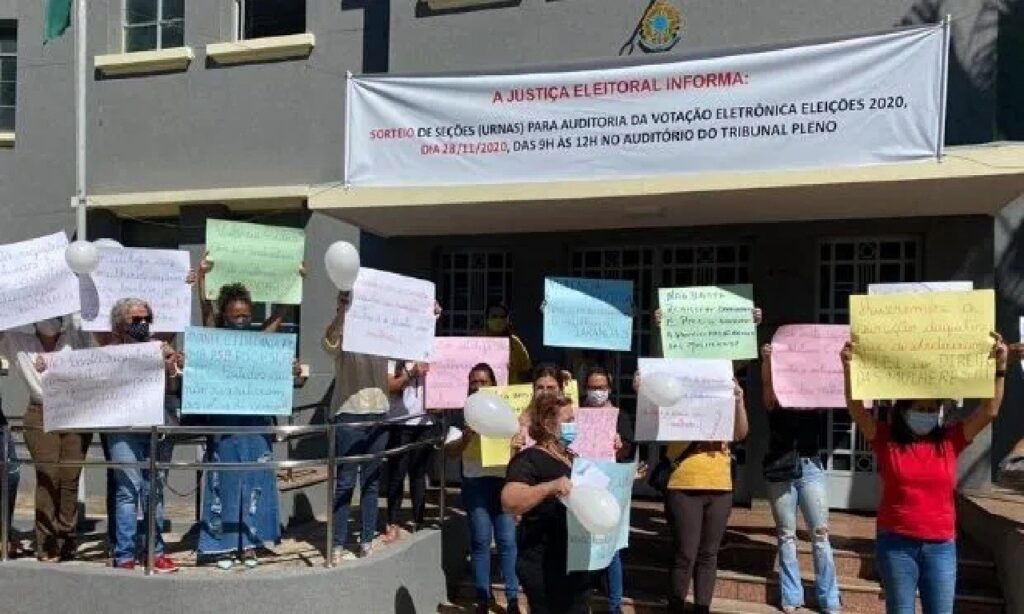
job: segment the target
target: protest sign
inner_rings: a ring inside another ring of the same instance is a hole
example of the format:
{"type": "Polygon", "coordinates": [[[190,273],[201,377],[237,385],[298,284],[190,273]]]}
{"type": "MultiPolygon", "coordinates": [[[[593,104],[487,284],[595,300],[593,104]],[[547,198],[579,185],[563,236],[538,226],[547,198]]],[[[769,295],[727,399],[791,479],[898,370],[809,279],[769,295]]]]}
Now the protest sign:
{"type": "Polygon", "coordinates": [[[567,571],[593,571],[607,568],[616,552],[628,546],[630,519],[631,496],[636,473],[637,462],[627,463],[617,463],[609,461],[592,461],[588,459],[577,459],[573,461],[572,480],[575,485],[584,472],[591,470],[599,471],[608,477],[607,488],[619,504],[621,513],[618,529],[605,536],[594,536],[585,529],[572,512],[567,512],[568,540],[567,571]]]}
{"type": "MultiPolygon", "coordinates": [[[[511,439],[480,436],[481,464],[485,467],[506,466],[511,458],[511,439]]],[[[484,389],[500,396],[508,403],[518,417],[527,409],[534,395],[532,383],[516,385],[492,387],[484,389]]],[[[565,388],[565,395],[575,407],[579,405],[578,388],[572,380],[565,388]]],[[[527,445],[532,445],[528,438],[527,445]]]]}
{"type": "Polygon", "coordinates": [[[93,273],[81,276],[81,295],[82,329],[88,331],[110,331],[111,309],[118,299],[137,298],[147,301],[153,310],[154,320],[150,328],[154,332],[182,332],[191,322],[192,288],[185,282],[191,266],[188,251],[166,250],[99,247],[99,265],[93,273]]]}
{"type": "Polygon", "coordinates": [[[990,335],[995,323],[993,290],[893,295],[855,295],[850,297],[851,335],[855,342],[851,373],[853,399],[871,399],[991,398],[994,393],[995,362],[990,356],[993,340],[990,335]]]}
{"type": "Polygon", "coordinates": [[[79,280],[65,262],[65,253],[68,243],[66,235],[61,232],[39,238],[0,246],[0,330],[6,330],[38,321],[79,311],[80,306],[79,280]]]}
{"type": "Polygon", "coordinates": [[[846,408],[844,373],[840,353],[844,345],[850,338],[849,325],[786,325],[778,328],[772,341],[771,369],[773,390],[780,405],[788,409],[811,408],[846,408]]]}
{"type": "Polygon", "coordinates": [[[251,294],[254,301],[281,304],[301,304],[303,281],[300,271],[304,260],[305,237],[302,229],[209,219],[206,228],[206,248],[209,253],[208,259],[215,264],[206,277],[206,299],[215,300],[222,285],[233,283],[243,283],[251,294]]]}
{"type": "Polygon", "coordinates": [[[47,368],[42,378],[44,430],[48,432],[62,429],[144,427],[163,425],[166,370],[160,342],[103,346],[93,349],[55,352],[47,355],[47,368]]]}
{"type": "Polygon", "coordinates": [[[666,358],[710,358],[749,359],[757,357],[757,340],[753,313],[752,286],[748,284],[715,287],[659,288],[659,305],[662,311],[661,334],[663,353],[666,358]]]}
{"type": "Polygon", "coordinates": [[[577,278],[545,278],[544,321],[544,345],[549,346],[627,351],[631,348],[632,332],[632,305],[633,281],[577,278]]]}
{"type": "Polygon", "coordinates": [[[462,408],[467,396],[469,372],[478,363],[487,363],[493,370],[499,386],[508,384],[509,342],[508,337],[439,337],[435,340],[433,354],[430,361],[430,370],[425,380],[426,390],[426,407],[432,409],[462,408]]]}
{"type": "Polygon", "coordinates": [[[943,281],[939,282],[909,282],[868,284],[868,295],[915,294],[930,292],[957,292],[974,290],[972,281],[943,281]]]}
{"type": "Polygon", "coordinates": [[[435,287],[433,283],[388,272],[362,267],[359,273],[351,294],[351,301],[345,316],[343,334],[343,351],[418,361],[429,361],[434,350],[436,319],[434,314],[435,298],[435,287]]]}
{"type": "Polygon", "coordinates": [[[195,327],[185,329],[185,366],[183,382],[182,414],[271,415],[290,415],[292,411],[293,387],[293,362],[295,357],[296,335],[288,333],[268,333],[195,327]]]}
{"type": "Polygon", "coordinates": [[[569,447],[580,457],[595,460],[602,460],[615,461],[614,443],[617,432],[617,421],[619,409],[614,407],[600,408],[578,408],[575,413],[575,420],[577,431],[576,439],[569,447]]]}
{"type": "Polygon", "coordinates": [[[667,373],[681,380],[684,390],[684,397],[673,407],[657,407],[641,393],[638,398],[636,433],[636,441],[732,441],[735,416],[735,403],[733,373],[730,361],[718,359],[665,359],[639,358],[637,363],[641,378],[653,373],[667,373]]]}

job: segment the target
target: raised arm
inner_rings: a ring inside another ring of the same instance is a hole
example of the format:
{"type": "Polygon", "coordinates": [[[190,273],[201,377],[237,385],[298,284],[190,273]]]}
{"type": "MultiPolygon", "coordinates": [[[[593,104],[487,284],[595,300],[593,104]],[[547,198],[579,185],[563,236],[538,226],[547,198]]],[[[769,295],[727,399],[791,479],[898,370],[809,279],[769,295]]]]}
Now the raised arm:
{"type": "Polygon", "coordinates": [[[991,334],[994,340],[991,357],[996,361],[996,371],[993,397],[989,399],[984,399],[970,416],[963,423],[965,437],[967,441],[971,441],[990,424],[997,418],[1003,400],[1008,351],[1007,347],[999,333],[993,332],[991,334]]]}
{"type": "Polygon", "coordinates": [[[749,426],[747,413],[745,403],[745,397],[743,389],[738,382],[734,380],[735,409],[734,430],[733,437],[734,441],[741,441],[745,439],[749,432],[749,426]]]}
{"type": "Polygon", "coordinates": [[[770,412],[778,407],[778,400],[774,391],[771,367],[772,349],[771,344],[764,344],[761,348],[761,356],[762,402],[766,410],[770,412]]]}
{"type": "Polygon", "coordinates": [[[561,477],[557,479],[532,486],[521,482],[507,482],[501,492],[501,501],[504,511],[510,514],[518,516],[525,514],[547,499],[553,497],[563,497],[568,495],[572,488],[572,484],[569,478],[561,477]]]}
{"type": "Polygon", "coordinates": [[[342,333],[346,312],[350,303],[350,293],[345,291],[339,291],[337,299],[337,308],[336,315],[329,324],[326,330],[322,343],[323,347],[328,353],[337,354],[340,350],[342,339],[342,333]]]}
{"type": "MultiPolygon", "coordinates": [[[[295,306],[289,305],[278,305],[272,315],[263,322],[260,329],[265,332],[277,332],[280,327],[293,312],[295,306]]],[[[308,270],[306,262],[302,262],[298,271],[301,278],[305,279],[308,270]]]]}
{"type": "Polygon", "coordinates": [[[851,367],[853,356],[854,342],[850,341],[845,344],[841,352],[841,358],[844,370],[844,385],[848,411],[865,439],[869,441],[873,440],[877,431],[877,422],[873,415],[865,407],[863,402],[852,398],[851,367]]]}
{"type": "Polygon", "coordinates": [[[207,299],[206,286],[206,275],[213,267],[213,261],[209,260],[209,251],[205,250],[196,273],[196,286],[201,313],[201,321],[204,326],[211,327],[215,327],[215,315],[212,301],[207,299]]]}

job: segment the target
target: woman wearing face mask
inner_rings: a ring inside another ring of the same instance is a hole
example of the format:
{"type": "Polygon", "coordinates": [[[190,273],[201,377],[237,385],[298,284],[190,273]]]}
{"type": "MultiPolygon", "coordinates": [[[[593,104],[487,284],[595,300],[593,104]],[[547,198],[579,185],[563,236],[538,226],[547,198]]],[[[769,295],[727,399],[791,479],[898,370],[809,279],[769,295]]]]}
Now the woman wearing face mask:
{"type": "Polygon", "coordinates": [[[543,392],[535,396],[528,409],[530,416],[530,435],[537,443],[518,453],[509,464],[501,499],[505,511],[521,518],[517,536],[518,558],[516,570],[533,614],[576,614],[588,612],[589,573],[583,572],[567,572],[567,552],[568,544],[567,509],[557,498],[567,496],[572,489],[571,468],[574,456],[567,444],[572,438],[573,408],[562,395],[543,392]]]}
{"type": "MultiPolygon", "coordinates": [[[[198,547],[200,559],[215,561],[218,568],[227,571],[239,564],[252,569],[258,565],[256,549],[280,542],[279,506],[276,476],[272,470],[232,471],[206,471],[198,547]]],[[[207,440],[206,462],[244,463],[269,461],[273,459],[272,438],[268,434],[245,433],[228,435],[214,435],[207,440]]],[[[218,328],[241,331],[250,330],[252,322],[252,302],[250,292],[240,283],[222,286],[217,299],[217,312],[214,320],[218,328]]],[[[265,427],[273,425],[273,419],[267,416],[225,415],[206,416],[207,425],[221,427],[265,427]]]]}
{"type": "MultiPolygon", "coordinates": [[[[204,326],[213,327],[220,327],[218,320],[220,310],[215,308],[214,303],[206,298],[206,275],[214,268],[214,263],[210,256],[209,252],[205,252],[200,262],[199,268],[195,278],[201,312],[201,320],[204,326]]],[[[268,318],[261,323],[260,330],[266,332],[276,332],[285,321],[289,311],[293,307],[289,305],[278,305],[277,310],[268,318]]],[[[307,272],[306,263],[302,262],[298,270],[299,277],[305,278],[307,272]]],[[[243,284],[233,284],[241,286],[243,284]]]]}
{"type": "Polygon", "coordinates": [[[886,599],[886,611],[890,614],[914,614],[916,596],[919,592],[923,614],[952,614],[957,572],[955,494],[957,475],[957,456],[997,417],[1003,397],[1008,349],[997,333],[990,333],[995,340],[991,354],[995,364],[995,378],[992,398],[982,400],[975,411],[959,424],[944,424],[941,401],[929,399],[901,400],[895,403],[888,422],[878,422],[861,401],[852,399],[850,367],[854,357],[854,343],[847,343],[841,354],[844,367],[847,403],[850,414],[864,438],[871,442],[882,483],[882,495],[877,518],[876,560],[886,599]]]}
{"type": "MultiPolygon", "coordinates": [[[[10,331],[2,333],[1,351],[11,363],[15,374],[25,385],[29,393],[29,403],[24,416],[25,441],[32,459],[37,462],[80,461],[84,460],[92,435],[88,433],[47,433],[43,431],[42,374],[45,369],[44,355],[55,352],[87,348],[93,345],[92,336],[71,325],[72,317],[54,318],[35,323],[33,333],[10,331]]],[[[73,559],[78,518],[78,490],[81,468],[37,465],[35,499],[35,553],[38,560],[45,563],[73,559]]],[[[15,464],[10,471],[11,508],[4,511],[10,520],[18,482],[18,469],[15,464]]],[[[10,552],[18,554],[20,549],[12,538],[10,552]]],[[[9,459],[14,457],[12,441],[8,440],[9,459]]]]}
{"type": "MultiPolygon", "coordinates": [[[[591,408],[616,409],[617,413],[617,431],[611,444],[618,462],[631,462],[634,457],[633,430],[629,415],[619,410],[610,402],[611,386],[611,375],[604,367],[593,366],[584,375],[585,395],[581,406],[578,411],[583,414],[591,408]]],[[[608,590],[609,610],[611,614],[621,613],[623,594],[623,571],[620,551],[615,552],[606,573],[608,590]]]]}
{"type": "Polygon", "coordinates": [[[486,336],[507,337],[509,341],[510,354],[509,367],[509,384],[513,385],[525,383],[529,380],[532,363],[528,351],[518,336],[513,333],[510,312],[506,305],[499,303],[488,306],[486,313],[486,336]]]}
{"type": "MultiPolygon", "coordinates": [[[[160,476],[150,476],[148,471],[136,468],[118,468],[110,472],[113,482],[113,510],[107,510],[112,529],[114,566],[119,569],[134,570],[137,558],[145,555],[136,551],[139,542],[137,512],[140,505],[147,511],[146,502],[150,488],[157,488],[155,551],[154,569],[158,574],[178,571],[177,565],[165,554],[165,545],[161,531],[163,524],[163,484],[160,476]]],[[[109,338],[109,345],[152,342],[150,327],[153,321],[153,314],[148,302],[134,298],[125,298],[117,301],[111,310],[111,332],[109,338]]],[[[144,433],[113,433],[104,436],[104,448],[109,461],[130,463],[149,461],[150,437],[144,433]]],[[[168,376],[174,377],[178,372],[179,355],[165,342],[163,349],[168,376]]],[[[170,456],[170,448],[162,444],[159,452],[160,460],[167,461],[170,456]]]]}
{"type": "MultiPolygon", "coordinates": [[[[462,456],[462,499],[469,523],[470,541],[470,560],[476,597],[476,613],[481,614],[488,612],[491,599],[491,575],[490,570],[492,537],[496,544],[502,575],[504,580],[508,614],[518,614],[518,582],[516,571],[515,523],[511,515],[502,511],[501,496],[505,473],[505,467],[485,467],[481,464],[479,435],[464,424],[462,430],[452,427],[445,443],[445,452],[450,456],[462,456]]],[[[497,380],[489,364],[481,363],[473,367],[469,375],[468,395],[472,395],[481,388],[497,386],[497,380]]]]}

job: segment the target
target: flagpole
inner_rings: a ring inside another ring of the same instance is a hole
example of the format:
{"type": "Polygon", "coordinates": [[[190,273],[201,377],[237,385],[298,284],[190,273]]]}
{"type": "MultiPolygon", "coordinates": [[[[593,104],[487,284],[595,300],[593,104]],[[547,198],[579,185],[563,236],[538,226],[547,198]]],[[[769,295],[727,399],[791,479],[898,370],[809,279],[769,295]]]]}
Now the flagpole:
{"type": "Polygon", "coordinates": [[[76,239],[82,241],[87,240],[86,181],[86,97],[87,71],[87,35],[86,0],[75,0],[77,26],[74,30],[76,41],[75,115],[76,125],[76,186],[75,197],[76,219],[76,239]]]}

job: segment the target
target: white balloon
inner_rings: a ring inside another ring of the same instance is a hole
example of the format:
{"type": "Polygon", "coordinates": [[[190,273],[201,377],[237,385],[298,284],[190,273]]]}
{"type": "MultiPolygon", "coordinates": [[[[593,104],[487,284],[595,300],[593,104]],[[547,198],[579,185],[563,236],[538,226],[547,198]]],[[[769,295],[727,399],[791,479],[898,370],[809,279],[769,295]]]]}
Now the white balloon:
{"type": "Polygon", "coordinates": [[[468,397],[466,402],[464,414],[467,425],[483,436],[509,438],[518,433],[519,429],[519,423],[514,412],[506,400],[494,393],[483,391],[479,391],[468,397]]]}
{"type": "Polygon", "coordinates": [[[325,254],[325,267],[329,277],[339,290],[347,291],[352,289],[359,271],[360,265],[359,253],[353,245],[344,241],[337,241],[329,246],[325,254]]]}
{"type": "Polygon", "coordinates": [[[606,536],[613,532],[618,526],[621,516],[621,510],[618,502],[608,490],[591,485],[579,485],[572,488],[566,500],[566,505],[587,531],[596,536],[606,536]]]}
{"type": "Polygon", "coordinates": [[[659,407],[671,407],[678,403],[684,395],[684,390],[681,382],[678,378],[666,373],[655,373],[642,376],[640,384],[640,392],[659,407]]]}
{"type": "Polygon", "coordinates": [[[98,247],[111,248],[115,248],[120,249],[124,246],[117,241],[113,239],[107,238],[102,238],[94,241],[94,245],[98,247]]]}
{"type": "Polygon", "coordinates": [[[80,274],[87,275],[96,270],[99,260],[99,255],[95,245],[87,241],[77,240],[68,245],[66,249],[65,256],[66,262],[73,272],[80,274]]]}

